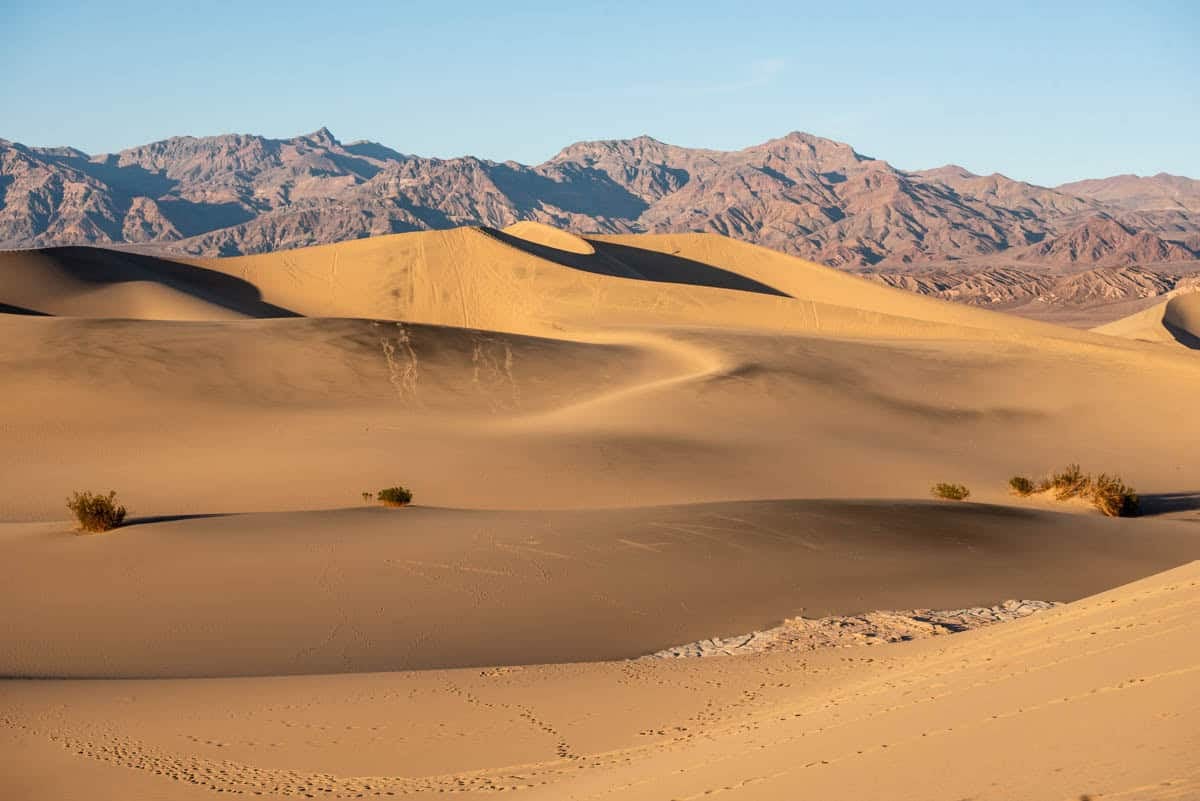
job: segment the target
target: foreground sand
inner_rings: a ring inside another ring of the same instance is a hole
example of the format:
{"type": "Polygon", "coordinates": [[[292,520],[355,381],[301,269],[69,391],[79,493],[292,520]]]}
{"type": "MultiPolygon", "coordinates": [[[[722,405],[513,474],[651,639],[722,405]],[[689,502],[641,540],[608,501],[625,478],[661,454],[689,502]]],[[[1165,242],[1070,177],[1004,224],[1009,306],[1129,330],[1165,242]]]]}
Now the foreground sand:
{"type": "Polygon", "coordinates": [[[743,657],[310,677],[204,680],[7,682],[1,685],[0,782],[6,798],[198,799],[219,791],[267,797],[418,797],[448,793],[476,799],[507,790],[529,799],[880,798],[926,801],[1101,798],[1186,800],[1200,795],[1200,694],[1200,564],[1195,563],[1025,619],[972,632],[895,645],[743,657]]]}
{"type": "Polygon", "coordinates": [[[1184,297],[1102,332],[1079,331],[916,297],[752,246],[704,235],[586,238],[526,225],[395,236],[264,256],[172,262],[88,248],[0,255],[0,565],[0,609],[0,798],[207,798],[220,792],[325,797],[522,791],[526,798],[995,798],[1187,798],[1197,796],[1197,565],[1200,549],[1199,391],[1195,304],[1184,297]],[[930,641],[868,648],[652,663],[619,661],[691,641],[758,630],[791,616],[988,605],[1010,597],[1076,602],[1020,621],[930,641]],[[1147,518],[1106,520],[1083,506],[1010,498],[1005,483],[1014,472],[1034,475],[1072,461],[1121,475],[1143,492],[1147,518]],[[131,508],[133,524],[105,536],[76,537],[62,517],[69,491],[113,487],[131,508]],[[396,483],[413,486],[420,506],[400,511],[358,507],[361,492],[396,483]],[[924,502],[934,481],[966,482],[978,504],[924,502]]]}

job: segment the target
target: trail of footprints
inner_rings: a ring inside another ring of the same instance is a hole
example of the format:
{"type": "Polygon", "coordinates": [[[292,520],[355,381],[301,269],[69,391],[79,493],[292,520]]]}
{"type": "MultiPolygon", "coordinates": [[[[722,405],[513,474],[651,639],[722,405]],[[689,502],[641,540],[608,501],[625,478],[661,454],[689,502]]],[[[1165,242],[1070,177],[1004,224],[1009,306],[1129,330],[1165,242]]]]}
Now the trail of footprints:
{"type": "MultiPolygon", "coordinates": [[[[39,728],[14,717],[0,717],[2,725],[49,739],[79,756],[142,771],[224,793],[310,798],[381,797],[425,793],[506,792],[552,784],[581,770],[603,770],[668,751],[678,751],[702,733],[706,738],[758,731],[766,721],[811,721],[813,725],[789,727],[765,741],[751,739],[678,769],[682,774],[743,757],[748,751],[799,744],[804,738],[1003,682],[1029,672],[1016,666],[1020,656],[1056,645],[1088,641],[1098,632],[1083,625],[1076,632],[1015,651],[1005,648],[1002,660],[1012,667],[956,687],[943,682],[963,667],[963,655],[940,650],[855,684],[852,693],[780,704],[770,697],[789,683],[767,681],[743,690],[736,699],[719,703],[711,699],[699,710],[676,725],[644,730],[638,734],[662,739],[624,749],[588,755],[577,754],[558,729],[524,704],[489,701],[450,681],[441,689],[480,709],[504,711],[555,740],[554,759],[500,769],[425,777],[349,777],[257,767],[229,760],[213,760],[175,754],[98,726],[77,725],[72,733],[57,727],[39,728]],[[841,718],[835,710],[852,696],[858,700],[878,698],[880,702],[853,718],[841,718]]],[[[1142,637],[1078,649],[1032,668],[1038,672],[1079,660],[1088,660],[1112,648],[1135,647],[1140,640],[1163,636],[1188,627],[1193,605],[1182,600],[1158,605],[1153,615],[1155,626],[1147,626],[1145,614],[1133,602],[1128,614],[1109,619],[1107,629],[1148,627],[1142,637]]],[[[958,728],[973,728],[1054,705],[1066,704],[1160,680],[1200,673],[1200,664],[1151,675],[1135,676],[1111,686],[1096,687],[959,724],[958,728]]],[[[814,769],[903,744],[899,742],[878,744],[824,759],[798,763],[782,771],[710,789],[701,795],[712,795],[801,770],[814,769]]],[[[674,682],[636,662],[623,665],[616,683],[692,684],[691,674],[674,675],[674,682]]],[[[760,677],[814,672],[814,667],[799,656],[765,667],[760,677]]],[[[1007,643],[992,642],[992,651],[975,654],[971,662],[990,663],[1007,643]]],[[[595,797],[618,794],[651,778],[605,789],[595,797]]],[[[907,740],[949,734],[955,727],[913,733],[907,740]]],[[[723,683],[711,677],[698,679],[695,689],[723,683]]],[[[1099,601],[1078,608],[1081,617],[1105,603],[1099,601]]],[[[195,742],[223,748],[224,742],[190,737],[195,742]]],[[[1196,787],[1194,778],[1179,779],[1185,792],[1196,787]]],[[[873,662],[873,658],[846,656],[842,662],[873,662]]],[[[1139,596],[1141,601],[1164,590],[1139,596]]]]}
{"type": "Polygon", "coordinates": [[[515,714],[519,718],[535,729],[551,736],[556,739],[555,750],[558,759],[578,759],[579,755],[575,753],[559,731],[550,723],[536,715],[531,708],[525,705],[499,702],[489,702],[451,682],[443,686],[451,694],[460,698],[470,705],[490,710],[501,709],[515,714]]]}

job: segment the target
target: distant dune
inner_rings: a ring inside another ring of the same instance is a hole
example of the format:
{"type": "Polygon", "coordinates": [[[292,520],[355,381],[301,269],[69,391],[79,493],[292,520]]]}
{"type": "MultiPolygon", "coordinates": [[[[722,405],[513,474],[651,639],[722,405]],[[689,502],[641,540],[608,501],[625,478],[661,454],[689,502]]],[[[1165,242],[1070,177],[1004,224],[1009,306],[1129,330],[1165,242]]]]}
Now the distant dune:
{"type": "Polygon", "coordinates": [[[715,234],[577,236],[527,220],[511,226],[417,232],[235,258],[161,257],[91,247],[0,253],[0,563],[9,569],[0,596],[6,615],[0,663],[0,798],[201,799],[217,791],[273,798],[520,794],[539,799],[649,798],[830,799],[1190,798],[1198,792],[1195,682],[1200,503],[1198,295],[1180,294],[1113,326],[1083,331],[928,298],[715,234]],[[789,617],[994,604],[1009,598],[1073,602],[1019,621],[917,643],[653,663],[623,660],[699,639],[746,634],[789,617]],[[1120,475],[1141,494],[1144,518],[1111,520],[1086,505],[1011,497],[1006,481],[1071,464],[1120,475]],[[130,511],[128,524],[107,534],[76,536],[63,503],[70,491],[115,489],[130,511]],[[416,491],[410,509],[366,508],[362,495],[398,483],[416,491]],[[968,503],[931,501],[929,487],[944,480],[969,486],[968,503]]]}
{"type": "Polygon", "coordinates": [[[421,502],[447,506],[518,508],[612,506],[771,497],[922,497],[933,480],[965,481],[981,500],[1004,500],[1008,475],[1044,471],[1070,460],[1123,474],[1145,493],[1191,492],[1190,395],[1200,376],[1193,352],[1028,321],[883,287],[831,269],[709,234],[591,238],[591,254],[544,245],[554,234],[527,225],[508,233],[477,229],[399,235],[258,256],[173,262],[91,248],[9,254],[0,275],[0,303],[49,316],[0,314],[6,389],[0,399],[8,440],[0,480],[15,490],[0,497],[0,517],[26,520],[60,517],[64,494],[83,485],[113,485],[144,515],[340,507],[384,481],[417,483],[421,502]]]}
{"type": "Polygon", "coordinates": [[[1146,310],[1094,329],[1101,333],[1152,342],[1175,343],[1194,350],[1200,350],[1200,290],[1181,293],[1146,310]]]}

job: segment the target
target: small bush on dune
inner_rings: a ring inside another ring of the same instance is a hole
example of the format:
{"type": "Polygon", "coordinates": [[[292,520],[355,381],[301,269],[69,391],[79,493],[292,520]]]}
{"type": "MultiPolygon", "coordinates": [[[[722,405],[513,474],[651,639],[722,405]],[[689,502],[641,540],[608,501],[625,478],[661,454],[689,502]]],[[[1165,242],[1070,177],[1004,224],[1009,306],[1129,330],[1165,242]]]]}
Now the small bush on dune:
{"type": "Polygon", "coordinates": [[[1027,496],[1033,493],[1036,489],[1034,483],[1028,478],[1021,476],[1015,476],[1009,479],[1009,487],[1013,493],[1022,496],[1027,496]]]}
{"type": "Polygon", "coordinates": [[[74,514],[81,530],[91,532],[103,532],[111,530],[121,525],[126,517],[126,507],[117,504],[115,491],[111,491],[107,496],[85,492],[75,492],[67,501],[67,506],[74,514]]]}
{"type": "Polygon", "coordinates": [[[373,492],[365,491],[360,494],[364,503],[370,503],[373,497],[373,492]]]}
{"type": "Polygon", "coordinates": [[[1009,480],[1009,485],[1014,493],[1022,496],[1038,492],[1053,492],[1056,499],[1061,501],[1077,498],[1089,501],[1103,514],[1113,517],[1135,516],[1140,513],[1139,498],[1135,491],[1123,483],[1119,476],[1102,474],[1094,478],[1089,474],[1084,474],[1078,464],[1070,464],[1065,469],[1042,480],[1035,485],[1024,477],[1016,476],[1009,480]]]}
{"type": "Polygon", "coordinates": [[[399,486],[381,489],[377,494],[377,500],[387,506],[405,506],[411,502],[413,495],[409,489],[399,486]]]}
{"type": "Polygon", "coordinates": [[[1056,500],[1065,500],[1075,497],[1083,497],[1087,495],[1092,483],[1089,475],[1083,473],[1078,464],[1070,464],[1064,471],[1053,474],[1049,481],[1048,489],[1053,489],[1056,500]]]}
{"type": "Polygon", "coordinates": [[[1140,511],[1139,499],[1133,488],[1126,486],[1118,476],[1109,476],[1101,473],[1094,481],[1091,488],[1091,499],[1096,508],[1106,515],[1112,517],[1125,517],[1138,515],[1140,511]]]}
{"type": "Polygon", "coordinates": [[[970,492],[968,488],[960,484],[946,483],[937,483],[931,489],[931,494],[939,498],[959,501],[964,500],[970,496],[970,492]]]}

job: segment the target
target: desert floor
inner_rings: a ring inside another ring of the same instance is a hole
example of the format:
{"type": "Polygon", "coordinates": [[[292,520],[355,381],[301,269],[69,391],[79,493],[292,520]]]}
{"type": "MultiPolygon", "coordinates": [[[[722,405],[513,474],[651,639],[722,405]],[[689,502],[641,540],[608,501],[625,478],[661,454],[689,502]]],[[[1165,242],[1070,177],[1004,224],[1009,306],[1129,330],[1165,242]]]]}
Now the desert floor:
{"type": "Polygon", "coordinates": [[[530,223],[503,230],[469,229],[393,236],[260,256],[169,262],[143,255],[79,247],[0,254],[0,570],[0,798],[189,799],[230,792],[272,798],[515,794],[532,799],[785,799],[1186,799],[1200,796],[1200,419],[1200,295],[1182,295],[1090,332],[925,299],[711,234],[582,238],[530,223]],[[1023,619],[914,641],[691,659],[636,659],[669,646],[763,630],[789,618],[993,605],[1008,598],[1066,602],[1023,619]],[[1036,477],[1070,462],[1122,476],[1142,493],[1146,516],[1109,520],[1082,504],[1011,497],[1005,483],[1014,473],[1036,477]],[[62,501],[73,489],[114,490],[131,510],[128,525],[102,536],[74,534],[62,501]],[[399,483],[415,489],[416,506],[392,510],[362,503],[361,492],[399,483]],[[930,501],[934,481],[967,483],[968,503],[930,501]]]}

